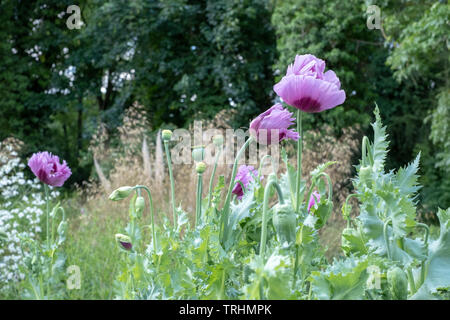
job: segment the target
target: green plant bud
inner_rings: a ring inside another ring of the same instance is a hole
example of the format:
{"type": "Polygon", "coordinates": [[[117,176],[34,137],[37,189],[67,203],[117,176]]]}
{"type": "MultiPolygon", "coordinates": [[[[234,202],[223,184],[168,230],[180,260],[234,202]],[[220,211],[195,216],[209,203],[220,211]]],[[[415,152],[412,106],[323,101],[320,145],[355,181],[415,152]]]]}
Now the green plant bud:
{"type": "Polygon", "coordinates": [[[196,168],[196,172],[200,174],[203,174],[205,172],[206,168],[206,164],[203,162],[199,162],[198,164],[197,162],[196,168]]]}
{"type": "Polygon", "coordinates": [[[119,247],[127,251],[130,251],[132,248],[131,238],[128,236],[121,234],[116,234],[115,237],[117,244],[118,242],[119,247]]]}
{"type": "Polygon", "coordinates": [[[398,267],[394,267],[387,272],[387,278],[390,289],[393,299],[400,300],[406,300],[408,293],[408,282],[407,277],[404,271],[398,267]]]}
{"type": "Polygon", "coordinates": [[[57,229],[58,236],[59,235],[64,235],[67,229],[68,224],[67,223],[64,219],[63,221],[61,221],[57,229]]]}
{"type": "Polygon", "coordinates": [[[170,130],[163,130],[161,134],[163,142],[164,141],[170,141],[172,136],[172,131],[170,130]]]}
{"type": "Polygon", "coordinates": [[[219,134],[221,135],[215,135],[213,138],[213,144],[218,147],[223,145],[224,139],[223,135],[219,134]]]}
{"type": "Polygon", "coordinates": [[[204,146],[194,146],[192,152],[192,157],[194,160],[195,161],[200,162],[198,161],[203,161],[205,156],[205,150],[204,146]]]}
{"type": "Polygon", "coordinates": [[[273,217],[272,221],[276,231],[279,242],[283,244],[286,242],[290,244],[294,242],[296,237],[296,226],[297,222],[296,219],[296,215],[294,211],[290,205],[286,204],[277,204],[274,208],[273,212],[273,217]]]}
{"type": "Polygon", "coordinates": [[[372,167],[370,166],[362,166],[359,171],[359,177],[360,181],[367,184],[370,180],[372,171],[372,167]]]}
{"type": "Polygon", "coordinates": [[[126,198],[131,194],[134,189],[133,187],[127,186],[123,186],[125,187],[121,187],[113,191],[109,197],[109,199],[113,201],[117,201],[122,200],[126,198]]]}
{"type": "Polygon", "coordinates": [[[136,199],[135,204],[135,210],[138,218],[141,218],[144,210],[145,208],[145,201],[144,197],[140,196],[139,195],[136,199]]]}

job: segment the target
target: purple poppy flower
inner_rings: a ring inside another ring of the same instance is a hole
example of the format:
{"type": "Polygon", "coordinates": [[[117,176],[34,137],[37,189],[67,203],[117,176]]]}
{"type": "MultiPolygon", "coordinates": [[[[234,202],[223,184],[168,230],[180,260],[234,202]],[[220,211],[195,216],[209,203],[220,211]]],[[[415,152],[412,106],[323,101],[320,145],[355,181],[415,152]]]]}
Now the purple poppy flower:
{"type": "Polygon", "coordinates": [[[340,82],[335,73],[331,70],[324,73],[325,66],[325,62],[310,54],[304,55],[297,55],[294,62],[287,69],[286,75],[274,87],[274,91],[288,104],[305,112],[314,113],[319,112],[336,107],[344,102],[346,98],[345,92],[340,89],[340,82]]]}
{"type": "Polygon", "coordinates": [[[299,135],[296,131],[287,129],[294,124],[295,118],[292,117],[293,113],[289,112],[287,109],[283,108],[281,104],[277,103],[269,109],[254,119],[250,125],[250,133],[259,143],[266,144],[272,144],[272,134],[277,133],[278,135],[278,139],[273,137],[276,143],[277,143],[285,139],[299,140],[299,135]]]}
{"type": "Polygon", "coordinates": [[[249,184],[252,181],[258,176],[258,173],[256,169],[252,166],[241,165],[238,170],[238,172],[236,175],[235,181],[236,183],[232,191],[233,194],[237,195],[237,200],[241,200],[244,193],[244,190],[242,189],[241,182],[245,189],[249,184]]]}
{"type": "Polygon", "coordinates": [[[28,165],[37,178],[42,182],[48,185],[55,187],[61,187],[67,179],[71,176],[72,173],[65,160],[61,165],[59,157],[50,153],[46,152],[40,152],[32,155],[28,162],[28,165]]]}
{"type": "Polygon", "coordinates": [[[311,207],[315,205],[315,204],[320,202],[320,194],[316,191],[314,191],[311,195],[310,199],[309,200],[308,208],[308,212],[310,212],[311,207]]]}

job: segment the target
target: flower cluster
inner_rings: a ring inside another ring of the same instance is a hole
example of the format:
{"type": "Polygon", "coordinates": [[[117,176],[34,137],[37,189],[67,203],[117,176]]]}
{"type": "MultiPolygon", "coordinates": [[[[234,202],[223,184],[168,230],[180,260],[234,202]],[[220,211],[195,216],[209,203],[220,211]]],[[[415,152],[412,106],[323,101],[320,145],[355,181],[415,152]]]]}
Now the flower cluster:
{"type": "MultiPolygon", "coordinates": [[[[4,243],[0,248],[0,287],[7,287],[7,283],[13,282],[19,279],[23,279],[24,275],[20,270],[21,263],[29,256],[29,252],[22,252],[21,247],[21,238],[27,238],[36,239],[42,231],[40,226],[42,217],[44,215],[45,201],[42,191],[42,186],[37,178],[32,180],[25,177],[24,172],[26,165],[20,160],[15,146],[18,144],[11,141],[3,141],[0,145],[0,233],[4,233],[6,239],[4,243]]],[[[49,193],[51,198],[55,198],[59,196],[59,192],[53,190],[49,193]]]]}

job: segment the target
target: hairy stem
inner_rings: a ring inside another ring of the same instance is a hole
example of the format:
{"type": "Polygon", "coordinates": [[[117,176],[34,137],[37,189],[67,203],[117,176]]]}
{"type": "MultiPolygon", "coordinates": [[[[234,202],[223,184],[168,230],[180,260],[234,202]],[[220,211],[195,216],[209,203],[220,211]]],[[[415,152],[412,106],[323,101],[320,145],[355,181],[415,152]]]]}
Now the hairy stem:
{"type": "Polygon", "coordinates": [[[251,136],[244,144],[239,151],[236,156],[233,167],[232,172],[231,178],[229,184],[229,186],[225,200],[224,206],[223,208],[221,217],[222,217],[221,221],[220,236],[221,241],[223,244],[223,237],[226,225],[228,222],[229,209],[231,200],[231,195],[234,184],[234,182],[236,175],[238,161],[242,155],[245,151],[245,150],[252,141],[253,139],[251,136]]]}
{"type": "Polygon", "coordinates": [[[387,255],[388,259],[391,259],[391,253],[389,241],[388,236],[388,226],[390,222],[391,224],[391,220],[390,218],[385,221],[383,229],[383,234],[387,250],[387,255]]]}
{"type": "Polygon", "coordinates": [[[156,231],[154,225],[154,211],[152,198],[150,189],[148,187],[141,185],[134,187],[138,189],[140,188],[144,189],[147,193],[149,199],[151,218],[152,233],[153,243],[153,247],[155,254],[156,252],[156,231]]]}
{"type": "Polygon", "coordinates": [[[265,257],[264,259],[266,245],[267,235],[267,222],[268,204],[270,196],[270,191],[272,186],[275,187],[279,198],[280,204],[284,204],[284,200],[281,189],[276,181],[275,175],[271,175],[267,184],[265,188],[264,195],[263,209],[262,224],[261,238],[260,249],[260,254],[264,263],[265,257]]]}
{"type": "Polygon", "coordinates": [[[297,132],[298,132],[300,136],[297,142],[297,167],[296,188],[296,200],[295,211],[298,212],[300,205],[300,187],[302,171],[302,152],[303,142],[302,121],[302,113],[298,108],[297,113],[297,132]]]}
{"type": "Polygon", "coordinates": [[[170,181],[171,185],[171,197],[173,216],[173,221],[174,229],[178,228],[177,227],[177,219],[175,205],[175,194],[174,183],[172,167],[171,159],[169,149],[169,141],[164,140],[164,143],[166,156],[168,165],[170,181]]]}
{"type": "Polygon", "coordinates": [[[214,165],[212,173],[210,178],[208,196],[208,203],[207,210],[210,208],[211,204],[212,188],[215,175],[218,162],[219,157],[220,159],[221,149],[219,149],[216,156],[214,165]]]}
{"type": "Polygon", "coordinates": [[[196,220],[195,224],[197,227],[200,223],[201,225],[202,217],[202,209],[201,205],[202,195],[202,174],[199,173],[198,176],[197,188],[196,201],[196,220]]]}

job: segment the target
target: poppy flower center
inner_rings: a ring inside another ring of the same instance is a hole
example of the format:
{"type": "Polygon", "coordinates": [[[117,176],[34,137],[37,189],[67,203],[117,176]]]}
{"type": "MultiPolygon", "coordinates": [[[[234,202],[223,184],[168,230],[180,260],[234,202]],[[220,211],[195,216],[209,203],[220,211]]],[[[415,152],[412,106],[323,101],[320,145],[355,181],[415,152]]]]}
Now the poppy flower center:
{"type": "Polygon", "coordinates": [[[320,111],[320,107],[321,107],[320,103],[316,100],[313,99],[309,97],[304,97],[300,99],[295,101],[294,101],[293,105],[298,108],[306,112],[315,112],[320,111]]]}

